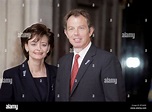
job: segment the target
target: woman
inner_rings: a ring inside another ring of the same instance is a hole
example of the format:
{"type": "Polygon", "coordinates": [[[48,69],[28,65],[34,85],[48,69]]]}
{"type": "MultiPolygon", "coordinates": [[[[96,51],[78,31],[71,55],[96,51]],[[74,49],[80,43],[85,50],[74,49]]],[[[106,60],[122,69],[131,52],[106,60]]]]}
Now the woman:
{"type": "Polygon", "coordinates": [[[54,35],[50,30],[49,28],[42,24],[36,23],[24,30],[21,36],[21,43],[24,55],[25,55],[26,59],[22,64],[4,71],[3,78],[3,82],[1,86],[0,93],[0,101],[3,102],[7,101],[8,102],[50,102],[54,101],[54,90],[57,67],[47,64],[45,61],[52,51],[54,46],[54,35]]]}

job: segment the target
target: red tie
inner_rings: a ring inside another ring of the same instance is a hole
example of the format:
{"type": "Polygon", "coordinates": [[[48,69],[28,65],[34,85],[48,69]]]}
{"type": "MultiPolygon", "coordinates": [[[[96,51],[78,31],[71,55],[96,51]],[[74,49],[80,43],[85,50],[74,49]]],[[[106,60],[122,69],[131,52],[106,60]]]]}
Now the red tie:
{"type": "Polygon", "coordinates": [[[72,92],[72,86],[73,88],[74,81],[78,71],[79,66],[78,65],[78,58],[80,57],[78,53],[77,55],[76,53],[74,63],[72,70],[71,79],[71,84],[70,89],[72,92]]]}

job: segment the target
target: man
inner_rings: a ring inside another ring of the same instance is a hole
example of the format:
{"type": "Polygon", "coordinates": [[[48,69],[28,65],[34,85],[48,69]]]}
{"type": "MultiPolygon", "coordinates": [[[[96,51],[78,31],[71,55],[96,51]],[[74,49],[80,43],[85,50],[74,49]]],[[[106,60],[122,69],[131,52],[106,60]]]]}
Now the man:
{"type": "Polygon", "coordinates": [[[69,40],[73,47],[73,53],[71,53],[67,54],[60,59],[59,60],[58,65],[58,69],[56,82],[55,95],[55,100],[58,101],[84,101],[82,102],[91,101],[99,101],[103,102],[110,101],[125,101],[126,99],[125,84],[124,79],[122,73],[120,62],[118,60],[112,53],[104,51],[96,47],[95,46],[91,41],[91,35],[93,34],[94,30],[93,26],[91,23],[90,16],[88,12],[82,9],[76,9],[72,10],[65,16],[64,21],[64,32],[69,40]],[[79,66],[76,74],[73,84],[71,84],[73,79],[72,75],[73,69],[75,65],[75,54],[79,54],[78,59],[77,65],[79,66]]]}

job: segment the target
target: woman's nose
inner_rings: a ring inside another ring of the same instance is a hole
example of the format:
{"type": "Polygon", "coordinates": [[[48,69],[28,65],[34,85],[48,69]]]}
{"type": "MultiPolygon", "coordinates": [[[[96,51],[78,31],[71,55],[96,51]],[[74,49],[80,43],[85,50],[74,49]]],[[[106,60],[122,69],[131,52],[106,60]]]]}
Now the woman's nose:
{"type": "Polygon", "coordinates": [[[40,50],[41,50],[41,45],[39,44],[37,44],[37,49],[40,50]]]}

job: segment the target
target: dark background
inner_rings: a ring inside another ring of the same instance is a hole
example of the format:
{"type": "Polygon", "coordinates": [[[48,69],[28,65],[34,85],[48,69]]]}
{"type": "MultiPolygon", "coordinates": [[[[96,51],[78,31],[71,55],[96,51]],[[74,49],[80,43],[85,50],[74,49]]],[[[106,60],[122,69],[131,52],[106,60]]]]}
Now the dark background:
{"type": "Polygon", "coordinates": [[[135,39],[127,38],[123,38],[122,41],[122,56],[124,56],[124,57],[128,55],[128,53],[131,53],[132,56],[136,56],[140,57],[141,61],[142,61],[143,67],[134,68],[130,69],[128,68],[124,68],[125,72],[126,83],[127,93],[128,93],[130,97],[127,97],[127,101],[147,101],[148,93],[150,87],[152,68],[152,59],[151,61],[152,54],[151,31],[151,13],[152,7],[149,0],[143,1],[145,0],[132,0],[131,2],[128,1],[130,4],[130,7],[127,7],[128,4],[126,4],[126,8],[123,11],[123,32],[126,32],[135,33],[135,39]]]}

